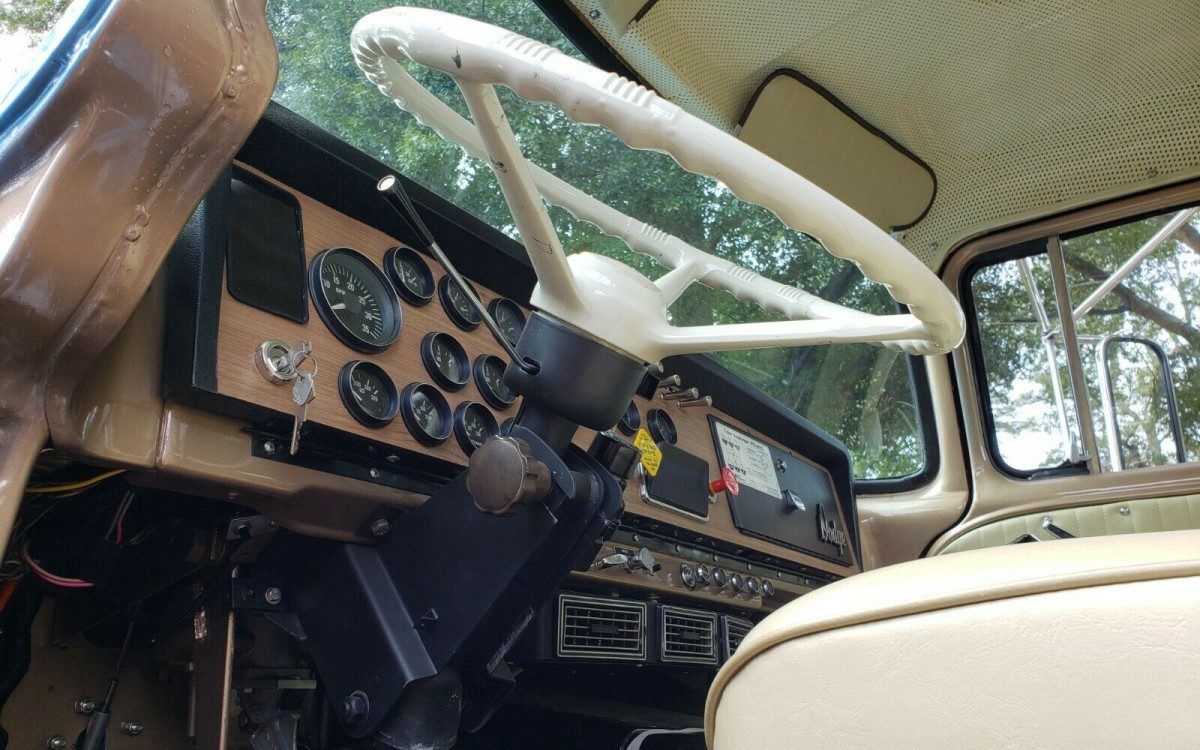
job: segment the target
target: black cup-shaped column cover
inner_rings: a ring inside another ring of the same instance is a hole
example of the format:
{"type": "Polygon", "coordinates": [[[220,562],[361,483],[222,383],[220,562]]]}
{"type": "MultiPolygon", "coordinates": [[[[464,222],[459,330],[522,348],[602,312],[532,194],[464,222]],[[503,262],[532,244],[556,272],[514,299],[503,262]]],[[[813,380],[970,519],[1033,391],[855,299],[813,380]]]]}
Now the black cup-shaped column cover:
{"type": "Polygon", "coordinates": [[[598,430],[611,429],[624,414],[637,387],[645,374],[647,365],[607,347],[540,313],[535,313],[526,324],[516,349],[524,361],[534,363],[534,367],[523,369],[510,364],[503,378],[510,388],[524,397],[526,404],[534,404],[544,410],[583,427],[598,430]]]}

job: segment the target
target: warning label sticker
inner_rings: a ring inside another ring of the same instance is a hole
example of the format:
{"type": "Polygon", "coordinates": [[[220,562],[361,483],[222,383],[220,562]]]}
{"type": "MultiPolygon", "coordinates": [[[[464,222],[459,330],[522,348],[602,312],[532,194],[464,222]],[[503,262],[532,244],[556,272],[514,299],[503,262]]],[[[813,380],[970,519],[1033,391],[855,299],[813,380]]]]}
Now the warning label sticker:
{"type": "Polygon", "coordinates": [[[724,465],[732,470],[737,476],[739,483],[767,494],[777,499],[781,499],[782,495],[776,474],[770,449],[766,444],[719,422],[715,422],[715,430],[724,465]]]}
{"type": "Polygon", "coordinates": [[[656,475],[662,460],[662,453],[651,436],[645,428],[640,428],[637,433],[634,442],[635,446],[641,451],[641,463],[648,475],[652,477],[656,475]]]}

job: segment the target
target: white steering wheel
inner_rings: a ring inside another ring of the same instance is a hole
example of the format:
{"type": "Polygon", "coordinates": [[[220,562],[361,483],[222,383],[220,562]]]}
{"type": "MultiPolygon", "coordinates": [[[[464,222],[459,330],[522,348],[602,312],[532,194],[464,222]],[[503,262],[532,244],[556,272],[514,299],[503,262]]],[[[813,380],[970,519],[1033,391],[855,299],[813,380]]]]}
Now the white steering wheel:
{"type": "Polygon", "coordinates": [[[950,292],[930,270],[890,236],[849,207],[783,165],[635,83],[572,58],[547,45],[485,23],[434,10],[400,7],[368,14],[356,24],[350,43],[360,69],[387,95],[422,122],[493,167],[538,278],[530,305],[618,350],[650,364],[672,354],[848,342],[878,342],[915,354],[938,354],[956,347],[964,335],[963,312],[950,292]],[[527,100],[556,104],[575,122],[605,126],[629,147],[667,152],[685,169],[721,180],[740,199],[766,207],[792,228],[818,237],[831,254],[855,262],[866,278],[884,285],[912,314],[873,315],[832,303],[697,249],[674,236],[620,213],[524,159],[493,87],[499,83],[527,100]],[[544,204],[542,196],[673,269],[655,283],[620,262],[590,252],[565,256],[544,204]],[[694,280],[788,317],[779,322],[680,327],[670,325],[666,309],[694,280]],[[475,123],[466,120],[413,79],[400,62],[406,59],[449,73],[458,85],[475,123]]]}

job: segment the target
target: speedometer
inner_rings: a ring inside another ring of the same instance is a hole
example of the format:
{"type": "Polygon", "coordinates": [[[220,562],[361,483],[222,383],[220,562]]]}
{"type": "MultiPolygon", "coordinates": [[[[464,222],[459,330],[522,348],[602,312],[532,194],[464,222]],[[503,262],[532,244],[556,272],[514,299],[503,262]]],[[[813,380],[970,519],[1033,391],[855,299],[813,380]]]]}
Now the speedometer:
{"type": "Polygon", "coordinates": [[[314,304],[320,317],[337,338],[351,348],[366,353],[375,353],[385,350],[398,336],[403,322],[397,294],[391,283],[380,269],[366,257],[350,248],[339,247],[323,251],[314,258],[310,270],[310,283],[314,304]]]}

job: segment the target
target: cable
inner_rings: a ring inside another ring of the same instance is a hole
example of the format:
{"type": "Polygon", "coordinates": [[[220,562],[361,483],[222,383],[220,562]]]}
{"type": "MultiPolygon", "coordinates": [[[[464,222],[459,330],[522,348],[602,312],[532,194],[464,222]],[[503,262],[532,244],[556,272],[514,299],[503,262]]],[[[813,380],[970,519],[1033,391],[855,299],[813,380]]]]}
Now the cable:
{"type": "Polygon", "coordinates": [[[115,544],[120,545],[122,541],[124,534],[123,524],[135,494],[132,490],[128,490],[118,505],[112,521],[108,529],[105,534],[105,538],[113,538],[115,544]]]}
{"type": "Polygon", "coordinates": [[[92,714],[85,729],[80,733],[75,746],[78,750],[102,750],[106,745],[106,733],[111,718],[112,708],[117,686],[123,664],[125,660],[137,619],[136,609],[130,621],[118,658],[117,664],[113,676],[110,680],[106,696],[103,702],[92,714]]]}
{"type": "Polygon", "coordinates": [[[113,469],[87,479],[69,483],[46,485],[30,486],[25,489],[27,494],[40,493],[54,493],[85,489],[117,475],[124,473],[126,469],[113,469]]]}
{"type": "Polygon", "coordinates": [[[42,580],[52,585],[65,588],[92,588],[96,584],[82,579],[59,576],[49,572],[34,561],[29,551],[29,546],[27,541],[22,549],[21,556],[27,566],[42,580]]]}

